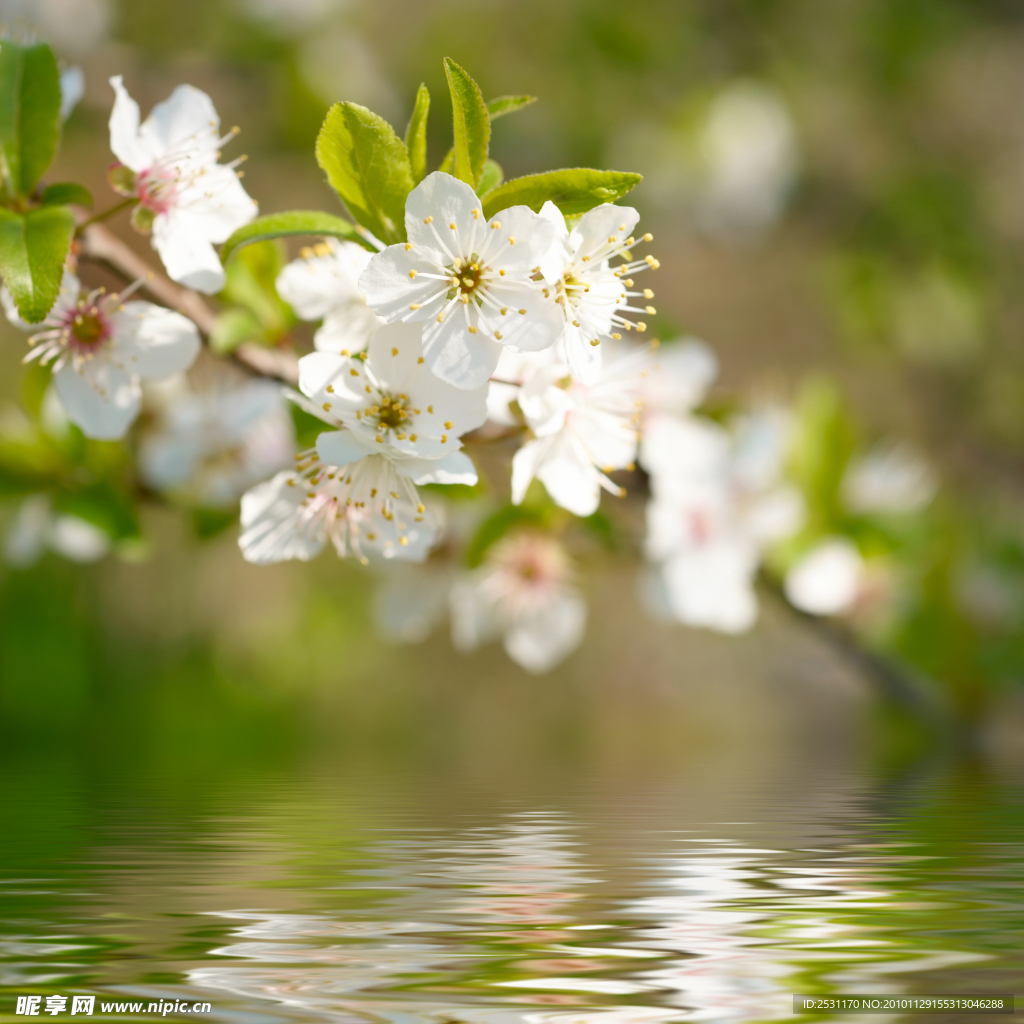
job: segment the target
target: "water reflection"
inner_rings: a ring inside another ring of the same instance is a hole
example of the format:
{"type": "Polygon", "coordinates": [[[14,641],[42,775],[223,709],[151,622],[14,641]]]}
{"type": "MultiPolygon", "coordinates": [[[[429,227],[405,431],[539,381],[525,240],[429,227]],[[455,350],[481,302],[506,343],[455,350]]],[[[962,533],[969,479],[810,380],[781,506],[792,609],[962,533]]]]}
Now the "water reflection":
{"type": "Polygon", "coordinates": [[[3,878],[4,924],[0,942],[0,982],[9,993],[86,992],[118,998],[209,999],[220,1019],[385,1021],[487,1024],[643,1024],[683,1020],[731,1022],[789,1017],[791,992],[1012,991],[1024,977],[1020,944],[1023,823],[1016,789],[1003,787],[980,795],[942,787],[901,805],[872,784],[817,796],[799,808],[783,803],[762,807],[761,821],[701,822],[673,799],[624,805],[594,799],[546,801],[544,807],[437,811],[399,801],[383,808],[371,792],[339,803],[285,787],[247,815],[209,813],[199,822],[166,821],[144,844],[126,842],[127,815],[113,815],[108,833],[77,865],[65,863],[53,879],[3,878]]]}

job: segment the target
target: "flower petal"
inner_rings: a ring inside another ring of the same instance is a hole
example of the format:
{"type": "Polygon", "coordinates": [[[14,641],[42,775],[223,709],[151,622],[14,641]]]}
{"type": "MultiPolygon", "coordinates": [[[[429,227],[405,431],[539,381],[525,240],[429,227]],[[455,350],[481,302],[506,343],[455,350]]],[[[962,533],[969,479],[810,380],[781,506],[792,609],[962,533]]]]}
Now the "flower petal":
{"type": "Polygon", "coordinates": [[[87,437],[104,440],[114,440],[123,437],[138,414],[141,402],[141,389],[137,380],[122,369],[101,358],[96,358],[83,364],[81,371],[75,369],[72,361],[68,360],[54,375],[55,387],[69,419],[77,425],[87,437]]]}
{"type": "Polygon", "coordinates": [[[471,255],[474,236],[479,238],[478,246],[484,242],[485,223],[480,200],[469,185],[449,174],[438,171],[428,175],[409,194],[406,201],[405,219],[408,241],[414,245],[437,249],[449,257],[445,263],[458,256],[471,255]]]}
{"type": "Polygon", "coordinates": [[[241,499],[241,520],[243,531],[238,542],[244,558],[251,563],[266,564],[292,559],[306,561],[316,556],[326,544],[326,531],[322,517],[305,514],[302,505],[306,499],[306,489],[294,472],[282,471],[271,480],[250,489],[241,499]]]}
{"type": "Polygon", "coordinates": [[[540,674],[549,671],[580,645],[584,637],[587,615],[586,603],[575,589],[563,588],[513,624],[505,634],[504,647],[509,656],[529,673],[540,674]]]}
{"type": "Polygon", "coordinates": [[[525,206],[514,206],[503,210],[488,223],[486,238],[482,229],[478,234],[480,239],[473,251],[478,251],[482,261],[495,270],[505,269],[507,275],[526,276],[536,270],[550,250],[555,240],[555,227],[550,220],[542,217],[525,206]]]}
{"type": "MultiPolygon", "coordinates": [[[[487,308],[485,315],[490,330],[498,329],[502,335],[501,345],[510,345],[522,351],[535,352],[552,347],[564,328],[564,316],[561,309],[551,297],[545,297],[539,284],[524,283],[518,286],[493,284],[487,289],[494,302],[508,311],[503,315],[491,308],[487,308]]],[[[456,309],[455,314],[447,314],[446,318],[462,323],[462,330],[466,330],[464,321],[456,309]]],[[[432,325],[428,324],[425,333],[432,330],[432,325]]]]}
{"type": "Polygon", "coordinates": [[[130,96],[124,86],[122,76],[118,75],[108,79],[115,92],[115,100],[109,121],[110,139],[111,150],[120,162],[131,170],[138,172],[148,168],[157,155],[140,135],[140,112],[138,104],[130,96]]]}
{"type": "Polygon", "coordinates": [[[468,455],[462,451],[454,451],[441,459],[409,459],[396,462],[396,469],[404,475],[408,476],[418,485],[430,483],[475,485],[478,479],[476,467],[468,455]]]}
{"type": "Polygon", "coordinates": [[[329,466],[341,467],[357,462],[369,455],[376,454],[373,448],[350,430],[323,431],[318,437],[316,444],[317,452],[322,462],[329,466]]]}
{"type": "Polygon", "coordinates": [[[182,216],[176,212],[158,215],[155,220],[152,240],[169,276],[176,282],[206,294],[215,294],[224,288],[225,273],[215,250],[203,231],[196,231],[195,217],[182,216]]]}
{"type": "Polygon", "coordinates": [[[436,316],[446,301],[447,283],[437,277],[445,274],[444,266],[437,255],[431,250],[403,244],[388,246],[381,252],[373,255],[358,283],[373,311],[390,322],[398,320],[423,320],[436,316]]]}
{"type": "Polygon", "coordinates": [[[631,233],[639,220],[639,213],[633,208],[603,204],[585,213],[569,235],[569,246],[577,256],[588,255],[602,249],[606,250],[618,243],[624,243],[631,233]]]}
{"type": "MultiPolygon", "coordinates": [[[[439,323],[436,318],[425,325],[423,336],[424,359],[435,375],[455,387],[469,390],[483,387],[496,368],[503,345],[478,333],[474,335],[469,332],[463,308],[456,308],[445,315],[443,321],[439,323]]],[[[476,317],[475,311],[470,314],[472,322],[476,317]]]]}
{"type": "Polygon", "coordinates": [[[751,545],[741,541],[723,541],[677,554],[663,564],[664,581],[670,606],[677,621],[729,633],[745,632],[753,626],[758,614],[757,600],[753,587],[753,578],[757,562],[756,553],[751,545]]]}
{"type": "Polygon", "coordinates": [[[187,370],[198,356],[201,346],[198,329],[192,321],[178,312],[143,301],[128,302],[115,316],[112,343],[112,357],[128,372],[148,380],[159,380],[187,370]]]}
{"type": "Polygon", "coordinates": [[[542,207],[538,215],[552,224],[554,231],[554,237],[551,245],[540,261],[541,272],[547,283],[553,286],[562,276],[570,262],[571,255],[568,244],[569,234],[564,217],[560,210],[549,199],[542,207]]]}
{"type": "Polygon", "coordinates": [[[206,93],[188,84],[183,84],[176,87],[169,98],[155,105],[139,131],[140,136],[152,154],[163,156],[174,151],[188,152],[197,148],[208,150],[215,161],[218,147],[220,120],[212,101],[206,93]]]}

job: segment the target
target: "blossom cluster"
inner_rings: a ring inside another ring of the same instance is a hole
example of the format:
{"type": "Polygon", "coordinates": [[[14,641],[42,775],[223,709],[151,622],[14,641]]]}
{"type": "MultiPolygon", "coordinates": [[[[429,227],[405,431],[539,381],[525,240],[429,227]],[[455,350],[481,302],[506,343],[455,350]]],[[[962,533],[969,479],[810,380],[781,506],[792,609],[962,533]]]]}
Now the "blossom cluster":
{"type": "MultiPolygon", "coordinates": [[[[646,338],[654,294],[646,273],[660,266],[653,254],[635,255],[653,236],[637,233],[638,210],[591,194],[567,204],[562,194],[588,179],[562,178],[549,199],[498,205],[471,164],[420,174],[400,205],[404,224],[389,215],[353,230],[338,218],[254,222],[258,209],[241,184],[237,161],[220,163],[226,135],[208,95],[181,85],[144,120],[118,75],[110,124],[111,184],[132,208],[132,226],[149,235],[171,281],[211,295],[230,284],[223,265],[234,249],[266,237],[305,233],[323,238],[279,270],[268,288],[290,317],[317,322],[312,351],[298,359],[293,388],[222,367],[202,351],[200,330],[184,313],[132,297],[147,280],[130,281],[120,293],[82,287],[72,250],[55,299],[42,321],[28,322],[12,289],[1,294],[8,320],[31,335],[27,358],[51,373],[50,417],[94,440],[122,440],[140,416],[138,486],[186,507],[229,510],[240,502],[242,557],[254,564],[311,559],[330,544],[339,556],[385,566],[376,607],[383,630],[401,640],[420,640],[448,612],[455,646],[467,651],[500,636],[510,657],[530,672],[548,671],[581,643],[585,632],[584,563],[573,553],[574,524],[599,518],[602,496],[650,488],[638,592],[656,616],[733,634],[751,628],[757,617],[756,580],[764,562],[806,529],[805,498],[786,473],[794,426],[785,409],[767,403],[745,416],[710,416],[700,411],[718,370],[711,350],[694,338],[664,345],[646,338]],[[483,481],[468,448],[478,441],[516,442],[505,479],[483,481]],[[300,449],[292,422],[318,423],[315,435],[300,449]],[[455,484],[477,497],[467,506],[439,495],[455,484]]],[[[794,546],[783,588],[792,604],[813,614],[838,614],[853,606],[864,589],[864,561],[850,541],[828,537],[794,546]]],[[[28,565],[46,546],[82,561],[100,558],[112,547],[108,536],[38,493],[22,505],[6,543],[10,561],[28,565]]],[[[894,456],[862,465],[850,479],[851,503],[891,499],[894,478],[917,472],[894,456]]],[[[359,198],[343,175],[338,189],[355,214],[359,198]]],[[[931,484],[918,473],[912,500],[928,502],[931,484]]]]}

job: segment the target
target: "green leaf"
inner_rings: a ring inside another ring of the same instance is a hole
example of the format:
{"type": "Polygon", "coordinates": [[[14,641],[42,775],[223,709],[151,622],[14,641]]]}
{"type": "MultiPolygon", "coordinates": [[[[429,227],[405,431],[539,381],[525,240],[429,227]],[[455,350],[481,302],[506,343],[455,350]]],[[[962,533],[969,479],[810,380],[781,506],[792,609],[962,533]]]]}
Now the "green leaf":
{"type": "Polygon", "coordinates": [[[497,118],[521,109],[532,104],[537,101],[537,97],[526,95],[515,96],[509,95],[497,97],[487,103],[487,111],[491,121],[497,118]]]}
{"type": "Polygon", "coordinates": [[[454,148],[448,150],[444,158],[439,166],[438,170],[445,173],[454,174],[455,151],[454,148]]]}
{"type": "MultiPolygon", "coordinates": [[[[287,261],[287,250],[282,240],[266,240],[246,248],[227,266],[226,283],[222,293],[224,298],[247,311],[256,320],[256,330],[247,338],[241,338],[236,344],[246,340],[275,344],[296,322],[291,308],[279,296],[276,289],[276,279],[287,261]]],[[[222,335],[222,341],[233,335],[222,335]]]]}
{"type": "Polygon", "coordinates": [[[75,225],[72,213],[65,206],[49,206],[31,210],[22,216],[0,208],[0,274],[12,295],[22,318],[30,324],[44,319],[53,305],[59,291],[65,261],[70,247],[75,225]]]}
{"type": "Polygon", "coordinates": [[[316,146],[317,161],[355,219],[377,237],[389,244],[406,240],[404,214],[406,197],[415,184],[406,146],[386,121],[366,108],[350,102],[342,102],[331,107],[318,136],[316,146]]]}
{"type": "Polygon", "coordinates": [[[466,71],[449,58],[444,58],[444,64],[452,101],[455,150],[455,176],[474,187],[479,183],[487,160],[490,134],[490,120],[479,87],[466,71]]]}
{"type": "Polygon", "coordinates": [[[405,144],[408,152],[412,176],[415,182],[421,181],[426,173],[427,139],[426,130],[430,99],[429,92],[425,84],[421,84],[418,89],[414,108],[405,134],[405,144]]]}
{"type": "Polygon", "coordinates": [[[537,212],[550,199],[566,216],[579,215],[603,203],[613,203],[626,194],[642,180],[641,174],[580,168],[552,171],[513,179],[503,183],[489,193],[483,201],[484,214],[488,219],[505,208],[516,205],[525,205],[537,212]]]}
{"type": "Polygon", "coordinates": [[[200,540],[208,540],[219,535],[238,521],[238,508],[197,508],[192,510],[192,523],[195,535],[200,540]]]}
{"type": "Polygon", "coordinates": [[[76,183],[56,183],[46,187],[42,194],[41,200],[43,205],[76,205],[91,209],[94,204],[93,196],[89,189],[76,183]]]}
{"type": "Polygon", "coordinates": [[[61,98],[59,71],[52,50],[46,44],[22,46],[4,38],[0,44],[0,185],[8,200],[29,194],[52,161],[57,147],[61,98]]]}
{"type": "Polygon", "coordinates": [[[480,196],[484,196],[500,184],[503,180],[503,172],[500,166],[495,161],[488,159],[485,164],[483,173],[480,180],[477,190],[480,196]]]}
{"type": "Polygon", "coordinates": [[[373,252],[378,250],[349,221],[329,213],[317,211],[289,211],[257,218],[233,233],[220,249],[221,262],[226,265],[234,253],[246,246],[266,240],[301,235],[329,236],[354,241],[373,252]]]}

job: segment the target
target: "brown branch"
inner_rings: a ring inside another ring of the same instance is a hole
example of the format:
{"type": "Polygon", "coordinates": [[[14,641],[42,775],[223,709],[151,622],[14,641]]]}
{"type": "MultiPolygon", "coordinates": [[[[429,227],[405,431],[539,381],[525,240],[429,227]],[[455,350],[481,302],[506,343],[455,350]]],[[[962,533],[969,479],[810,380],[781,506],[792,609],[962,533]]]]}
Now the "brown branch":
{"type": "MultiPolygon", "coordinates": [[[[190,318],[207,338],[214,328],[217,314],[199,293],[176,284],[160,270],[150,265],[101,223],[95,223],[85,227],[80,236],[80,257],[105,265],[127,281],[143,280],[142,288],[162,304],[190,318]]],[[[232,352],[232,358],[252,373],[277,379],[295,385],[298,379],[297,359],[293,352],[245,343],[232,352]]]]}

